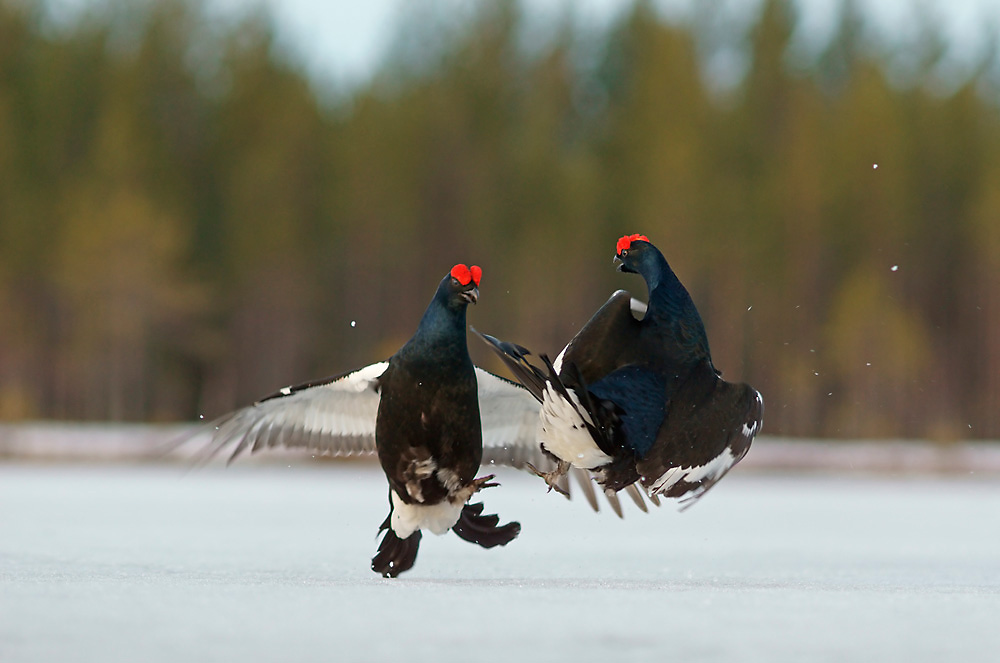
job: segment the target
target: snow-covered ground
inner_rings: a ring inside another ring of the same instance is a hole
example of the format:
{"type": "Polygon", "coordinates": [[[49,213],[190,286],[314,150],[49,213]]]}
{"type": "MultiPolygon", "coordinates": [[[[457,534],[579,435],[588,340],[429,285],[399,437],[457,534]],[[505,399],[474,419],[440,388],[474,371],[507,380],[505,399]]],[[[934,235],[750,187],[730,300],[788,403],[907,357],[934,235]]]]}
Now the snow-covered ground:
{"type": "Polygon", "coordinates": [[[539,481],[517,473],[502,473],[503,486],[483,493],[489,511],[523,522],[523,534],[507,547],[486,551],[449,536],[426,536],[415,569],[397,580],[385,580],[367,570],[387,504],[384,480],[371,464],[244,465],[187,472],[178,466],[0,464],[0,662],[41,661],[519,661],[907,661],[996,661],[1000,646],[1000,485],[997,479],[805,476],[744,472],[738,467],[697,506],[681,514],[669,504],[647,515],[627,504],[625,520],[543,491],[539,481]]]}

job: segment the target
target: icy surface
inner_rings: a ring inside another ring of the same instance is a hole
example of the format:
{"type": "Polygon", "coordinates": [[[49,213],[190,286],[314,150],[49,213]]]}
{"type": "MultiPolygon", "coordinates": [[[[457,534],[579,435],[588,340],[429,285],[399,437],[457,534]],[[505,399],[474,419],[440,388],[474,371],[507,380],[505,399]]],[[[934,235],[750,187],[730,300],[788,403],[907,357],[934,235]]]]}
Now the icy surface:
{"type": "Polygon", "coordinates": [[[0,661],[435,661],[849,661],[996,661],[1000,645],[1000,482],[979,480],[780,477],[734,472],[696,507],[680,515],[670,504],[646,515],[627,507],[625,520],[545,492],[539,481],[520,474],[502,473],[503,487],[483,492],[488,511],[523,522],[523,534],[507,547],[485,551],[449,535],[425,537],[415,570],[394,581],[380,578],[367,569],[387,506],[384,480],[372,465],[239,466],[184,473],[177,468],[0,464],[0,661]]]}

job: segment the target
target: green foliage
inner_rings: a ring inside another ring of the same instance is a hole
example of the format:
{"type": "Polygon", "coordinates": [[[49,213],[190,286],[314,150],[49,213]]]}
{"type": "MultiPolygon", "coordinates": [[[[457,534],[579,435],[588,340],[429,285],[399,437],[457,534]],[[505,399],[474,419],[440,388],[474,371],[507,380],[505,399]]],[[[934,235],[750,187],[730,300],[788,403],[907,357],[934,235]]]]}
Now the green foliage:
{"type": "MultiPolygon", "coordinates": [[[[0,418],[168,419],[217,414],[289,382],[347,370],[390,354],[410,335],[437,281],[455,261],[484,266],[483,297],[470,319],[480,329],[553,354],[615,288],[642,288],[610,267],[614,242],[622,233],[646,233],[662,248],[704,314],[718,368],[759,387],[767,403],[765,432],[794,435],[1000,437],[1000,118],[995,99],[996,53],[988,53],[971,79],[940,84],[943,39],[925,17],[920,47],[905,53],[874,40],[854,2],[844,0],[831,43],[811,57],[795,53],[796,15],[789,0],[767,0],[746,34],[707,14],[671,23],[642,0],[600,35],[583,32],[569,15],[548,42],[524,48],[525,19],[517,2],[477,3],[460,20],[410,8],[395,49],[372,80],[325,106],[311,81],[278,51],[270,19],[259,12],[230,23],[213,23],[195,2],[108,3],[71,26],[52,30],[35,3],[0,1],[0,418]],[[746,73],[737,87],[721,90],[706,76],[706,53],[721,45],[746,52],[746,73]]],[[[473,356],[496,368],[474,343],[473,356]]]]}

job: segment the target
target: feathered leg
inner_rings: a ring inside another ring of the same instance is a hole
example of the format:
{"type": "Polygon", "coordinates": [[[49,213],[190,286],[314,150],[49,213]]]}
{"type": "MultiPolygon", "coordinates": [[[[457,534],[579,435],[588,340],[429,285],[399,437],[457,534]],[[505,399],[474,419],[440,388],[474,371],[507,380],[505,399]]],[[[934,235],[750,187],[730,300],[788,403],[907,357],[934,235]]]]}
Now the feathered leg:
{"type": "Polygon", "coordinates": [[[413,567],[417,556],[421,535],[420,529],[415,531],[408,537],[401,540],[390,527],[391,512],[379,529],[380,534],[384,530],[385,534],[371,563],[371,569],[385,577],[395,577],[413,567]]]}

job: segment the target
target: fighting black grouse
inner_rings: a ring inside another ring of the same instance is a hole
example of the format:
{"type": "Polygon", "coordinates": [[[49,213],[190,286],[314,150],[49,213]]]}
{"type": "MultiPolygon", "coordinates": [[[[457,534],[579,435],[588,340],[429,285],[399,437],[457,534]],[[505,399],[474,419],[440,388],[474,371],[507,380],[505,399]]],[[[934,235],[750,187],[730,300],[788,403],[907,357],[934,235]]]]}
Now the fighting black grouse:
{"type": "MultiPolygon", "coordinates": [[[[476,490],[489,484],[489,477],[474,479],[479,465],[554,468],[554,463],[543,455],[536,441],[539,403],[520,385],[473,366],[468,355],[465,330],[467,304],[477,300],[481,269],[458,265],[442,280],[413,337],[391,359],[318,381],[285,387],[247,407],[232,412],[178,440],[181,445],[209,430],[213,440],[199,454],[202,462],[227,449],[229,463],[242,454],[277,448],[306,450],[314,454],[340,456],[377,454],[389,482],[390,515],[382,525],[383,538],[371,566],[385,576],[395,576],[413,566],[423,528],[438,533],[449,530],[484,547],[505,544],[519,533],[517,522],[501,526],[496,515],[482,515],[482,505],[464,503],[476,490]]],[[[591,478],[581,469],[572,472],[585,498],[594,510],[598,508],[591,478]]],[[[620,502],[610,495],[609,505],[621,516],[620,502]]],[[[561,493],[570,489],[565,476],[558,481],[561,493]]]]}
{"type": "Polygon", "coordinates": [[[321,381],[287,387],[250,406],[226,416],[214,423],[214,452],[235,442],[230,461],[246,450],[274,447],[303,447],[336,455],[375,450],[389,484],[389,514],[379,529],[383,536],[371,567],[373,571],[392,578],[414,566],[423,529],[440,535],[450,530],[465,540],[487,548],[510,543],[521,531],[517,521],[500,525],[498,516],[483,514],[483,504],[467,502],[480,489],[494,485],[492,475],[475,478],[483,458],[483,429],[480,416],[480,397],[485,396],[491,404],[490,432],[492,445],[516,446],[518,441],[532,437],[538,406],[520,387],[473,366],[466,343],[466,313],[468,304],[477,302],[482,269],[458,264],[441,281],[412,338],[388,360],[321,381]]]}
{"type": "Polygon", "coordinates": [[[482,457],[482,436],[476,375],[466,344],[466,305],[477,302],[481,270],[476,266],[456,265],[441,283],[412,338],[389,360],[387,369],[379,378],[380,401],[376,421],[376,445],[378,456],[389,483],[390,513],[380,529],[386,532],[371,565],[374,571],[391,577],[413,566],[423,528],[440,535],[451,529],[461,538],[488,548],[509,543],[520,533],[520,523],[513,522],[499,527],[497,515],[482,515],[483,504],[466,504],[479,489],[493,485],[493,475],[475,479],[482,457]]]}
{"type": "Polygon", "coordinates": [[[538,438],[542,450],[558,462],[555,470],[537,473],[558,489],[561,476],[572,467],[587,469],[609,493],[640,484],[653,499],[660,495],[680,499],[687,506],[697,500],[745,456],[762,423],[763,399],[750,385],[725,382],[712,362],[703,322],[690,296],[661,253],[644,235],[629,235],[618,240],[615,258],[619,271],[641,274],[646,283],[650,299],[645,307],[623,290],[616,291],[552,362],[542,355],[543,368],[529,363],[526,348],[482,335],[526,388],[541,402],[538,438]]]}

